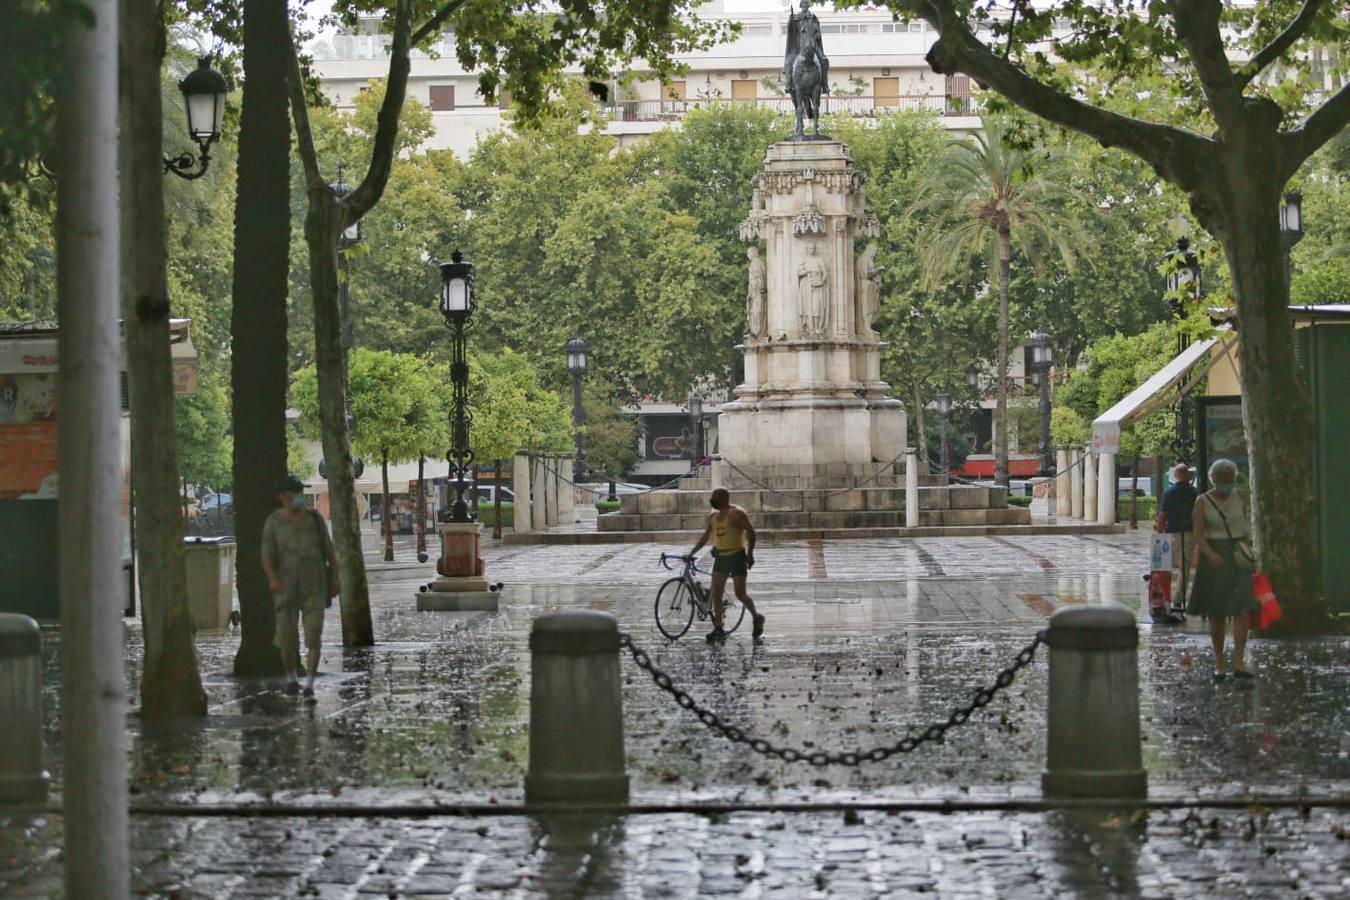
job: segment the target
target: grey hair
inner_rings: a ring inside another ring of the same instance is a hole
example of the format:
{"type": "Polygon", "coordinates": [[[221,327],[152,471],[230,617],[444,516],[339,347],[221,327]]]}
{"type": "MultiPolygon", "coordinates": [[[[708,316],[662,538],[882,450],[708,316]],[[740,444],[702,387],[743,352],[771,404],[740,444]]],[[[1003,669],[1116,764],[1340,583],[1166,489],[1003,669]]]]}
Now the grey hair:
{"type": "Polygon", "coordinates": [[[1235,463],[1225,458],[1215,459],[1208,469],[1208,478],[1211,483],[1218,481],[1220,474],[1227,473],[1230,477],[1222,480],[1229,481],[1237,481],[1238,469],[1235,463]]]}

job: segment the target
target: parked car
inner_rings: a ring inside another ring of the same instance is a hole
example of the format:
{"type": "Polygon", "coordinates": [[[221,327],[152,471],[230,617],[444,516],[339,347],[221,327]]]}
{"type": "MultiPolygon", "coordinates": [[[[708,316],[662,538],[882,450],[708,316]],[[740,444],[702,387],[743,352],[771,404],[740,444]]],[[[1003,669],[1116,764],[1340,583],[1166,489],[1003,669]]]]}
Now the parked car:
{"type": "Polygon", "coordinates": [[[205,512],[217,509],[232,508],[233,504],[233,498],[231,494],[225,493],[208,493],[203,495],[199,502],[201,510],[205,512]]]}
{"type": "Polygon", "coordinates": [[[495,502],[496,493],[500,491],[502,503],[514,503],[514,493],[512,489],[504,486],[500,487],[493,485],[479,485],[477,489],[478,493],[478,499],[480,506],[492,504],[495,502]]]}
{"type": "MultiPolygon", "coordinates": [[[[1153,497],[1153,481],[1151,477],[1142,475],[1138,478],[1135,496],[1140,497],[1153,497]]],[[[1129,497],[1135,483],[1133,477],[1118,477],[1118,497],[1129,497]]]]}

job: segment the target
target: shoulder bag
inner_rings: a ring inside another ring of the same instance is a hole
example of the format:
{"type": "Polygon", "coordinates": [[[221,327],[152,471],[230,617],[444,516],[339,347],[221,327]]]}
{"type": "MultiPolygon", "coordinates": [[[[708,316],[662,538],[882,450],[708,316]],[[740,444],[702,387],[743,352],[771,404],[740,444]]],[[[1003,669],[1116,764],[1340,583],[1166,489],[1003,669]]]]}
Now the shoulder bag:
{"type": "MultiPolygon", "coordinates": [[[[1229,540],[1252,567],[1251,584],[1252,593],[1258,605],[1259,615],[1257,627],[1264,630],[1282,617],[1282,610],[1268,578],[1265,574],[1257,570],[1257,563],[1244,544],[1233,540],[1230,529],[1223,511],[1215,503],[1214,508],[1219,515],[1223,524],[1229,540]]],[[[1245,500],[1243,505],[1245,511],[1245,500]]]]}

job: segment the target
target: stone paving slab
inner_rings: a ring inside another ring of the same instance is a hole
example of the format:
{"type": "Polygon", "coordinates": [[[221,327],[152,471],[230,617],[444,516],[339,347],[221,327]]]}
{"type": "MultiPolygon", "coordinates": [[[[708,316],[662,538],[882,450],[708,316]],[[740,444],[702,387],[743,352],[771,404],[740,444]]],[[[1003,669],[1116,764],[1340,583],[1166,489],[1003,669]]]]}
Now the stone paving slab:
{"type": "MultiPolygon", "coordinates": [[[[133,819],[133,882],[137,895],[208,900],[245,897],[394,898],[508,897],[515,898],[883,897],[1000,898],[1341,898],[1350,894],[1350,819],[1337,811],[1255,810],[1245,811],[1178,810],[1148,813],[1106,809],[1032,813],[735,813],[724,815],[670,814],[601,820],[497,817],[402,820],[372,819],[133,819]]],[[[0,888],[6,897],[60,897],[60,868],[50,849],[60,841],[60,821],[48,818],[28,823],[22,832],[0,825],[0,888]],[[21,870],[5,865],[19,854],[32,861],[21,870]]]]}

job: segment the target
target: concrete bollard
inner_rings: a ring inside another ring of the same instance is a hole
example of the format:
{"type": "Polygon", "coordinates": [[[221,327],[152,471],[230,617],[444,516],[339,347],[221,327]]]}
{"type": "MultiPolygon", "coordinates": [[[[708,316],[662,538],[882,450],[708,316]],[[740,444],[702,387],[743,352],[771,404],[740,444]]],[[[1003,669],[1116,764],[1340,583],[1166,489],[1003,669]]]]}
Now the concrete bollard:
{"type": "Polygon", "coordinates": [[[1134,614],[1119,605],[1081,605],[1060,609],[1051,616],[1046,642],[1049,648],[1049,666],[1047,763],[1042,775],[1042,790],[1047,797],[1140,798],[1147,795],[1147,775],[1142,766],[1137,663],[1138,631],[1134,614]]]}
{"type": "Polygon", "coordinates": [[[615,617],[595,610],[571,610],[544,614],[534,620],[530,638],[532,673],[530,717],[530,755],[525,787],[526,803],[624,803],[628,800],[629,780],[625,770],[618,631],[615,617]]]}
{"type": "Polygon", "coordinates": [[[917,449],[907,447],[905,459],[905,527],[910,528],[918,528],[920,523],[919,479],[917,449]]]}
{"type": "Polygon", "coordinates": [[[36,622],[26,615],[0,614],[0,722],[4,722],[4,738],[0,742],[0,802],[18,802],[44,799],[47,793],[49,777],[43,766],[43,729],[42,706],[41,632],[36,622]]]}

